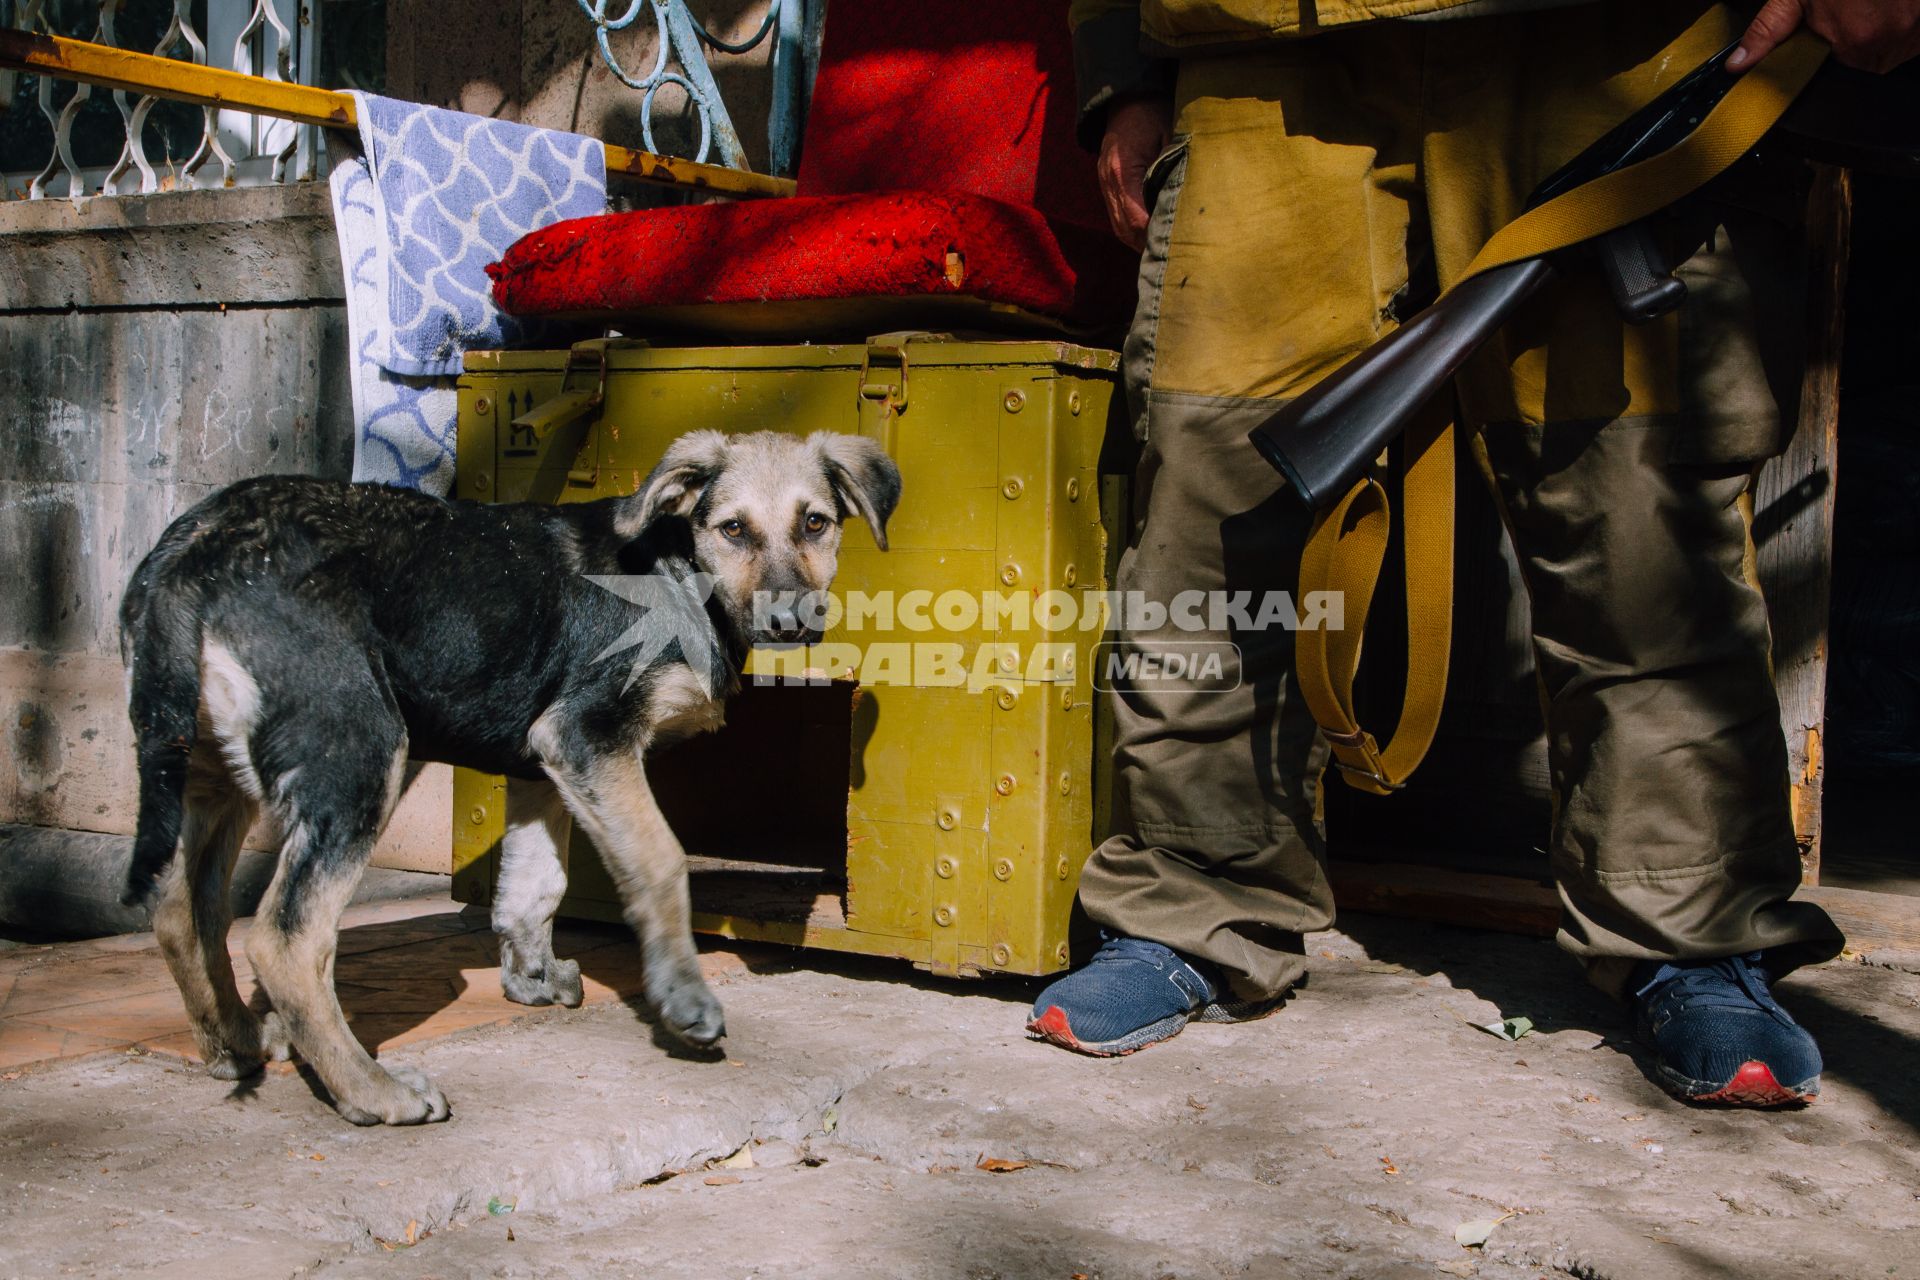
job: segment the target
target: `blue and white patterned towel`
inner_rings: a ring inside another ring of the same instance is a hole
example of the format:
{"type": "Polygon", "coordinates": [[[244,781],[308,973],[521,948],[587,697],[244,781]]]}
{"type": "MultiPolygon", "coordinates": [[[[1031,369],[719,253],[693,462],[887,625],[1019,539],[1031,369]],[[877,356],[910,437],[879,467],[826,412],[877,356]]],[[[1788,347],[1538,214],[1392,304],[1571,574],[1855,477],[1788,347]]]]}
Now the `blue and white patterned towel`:
{"type": "Polygon", "coordinates": [[[593,139],[358,93],[359,155],[335,149],[330,186],[347,290],[352,392],[356,430],[354,479],[395,483],[443,495],[452,488],[456,407],[454,384],[465,351],[514,345],[536,336],[492,305],[485,268],[524,234],[557,221],[606,211],[605,148],[593,139]]]}

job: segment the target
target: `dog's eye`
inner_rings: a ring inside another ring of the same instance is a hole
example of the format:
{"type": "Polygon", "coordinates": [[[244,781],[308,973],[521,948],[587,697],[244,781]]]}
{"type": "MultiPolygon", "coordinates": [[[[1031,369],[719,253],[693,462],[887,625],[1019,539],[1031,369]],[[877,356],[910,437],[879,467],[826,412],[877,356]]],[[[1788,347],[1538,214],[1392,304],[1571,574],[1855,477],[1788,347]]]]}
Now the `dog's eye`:
{"type": "Polygon", "coordinates": [[[818,536],[826,530],[830,523],[827,517],[819,513],[810,513],[806,518],[804,528],[809,535],[818,536]]]}
{"type": "Polygon", "coordinates": [[[732,519],[720,524],[719,529],[727,539],[738,541],[745,535],[746,530],[743,521],[736,519],[732,519]]]}

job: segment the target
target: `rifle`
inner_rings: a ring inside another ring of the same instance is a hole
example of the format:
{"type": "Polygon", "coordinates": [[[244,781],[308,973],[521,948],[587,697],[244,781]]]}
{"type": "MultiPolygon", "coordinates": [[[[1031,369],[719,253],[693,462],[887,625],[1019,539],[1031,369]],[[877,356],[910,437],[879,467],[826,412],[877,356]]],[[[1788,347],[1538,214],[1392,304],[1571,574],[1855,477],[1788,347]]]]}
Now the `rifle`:
{"type": "MultiPolygon", "coordinates": [[[[1489,268],[1463,281],[1426,309],[1287,403],[1249,434],[1252,442],[1311,510],[1321,511],[1340,499],[1417,413],[1516,310],[1568,268],[1570,256],[1596,254],[1623,318],[1640,324],[1678,308],[1686,297],[1686,286],[1673,275],[1646,219],[1566,249],[1489,268]]],[[[1920,112],[1910,81],[1899,75],[1873,75],[1827,62],[1767,135],[1767,142],[1810,158],[1906,176],[1920,176],[1920,141],[1912,127],[1920,112]]],[[[1532,192],[1524,207],[1532,210],[1567,191],[1663,152],[1685,139],[1739,79],[1724,66],[1737,41],[1722,49],[1551,175],[1532,192]]]]}

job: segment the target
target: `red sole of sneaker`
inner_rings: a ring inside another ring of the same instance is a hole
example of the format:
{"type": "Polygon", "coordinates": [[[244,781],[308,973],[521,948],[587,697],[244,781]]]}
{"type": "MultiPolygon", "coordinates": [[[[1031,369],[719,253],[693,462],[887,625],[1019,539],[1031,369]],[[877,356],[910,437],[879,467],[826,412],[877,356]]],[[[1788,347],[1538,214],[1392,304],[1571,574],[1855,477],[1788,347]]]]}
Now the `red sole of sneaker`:
{"type": "Polygon", "coordinates": [[[1065,1011],[1058,1006],[1050,1006],[1039,1018],[1031,1019],[1026,1025],[1027,1032],[1033,1036],[1070,1051],[1098,1057],[1125,1056],[1133,1050],[1112,1051],[1090,1048],[1082,1044],[1071,1032],[1065,1011]]]}
{"type": "Polygon", "coordinates": [[[1065,1011],[1057,1006],[1050,1006],[1040,1017],[1032,1019],[1025,1026],[1029,1034],[1062,1048],[1077,1052],[1087,1052],[1071,1033],[1065,1011]]]}
{"type": "Polygon", "coordinates": [[[1767,1065],[1756,1060],[1745,1062],[1723,1089],[1689,1099],[1697,1103],[1755,1107],[1772,1107],[1811,1103],[1818,1094],[1791,1089],[1780,1085],[1767,1065]]]}

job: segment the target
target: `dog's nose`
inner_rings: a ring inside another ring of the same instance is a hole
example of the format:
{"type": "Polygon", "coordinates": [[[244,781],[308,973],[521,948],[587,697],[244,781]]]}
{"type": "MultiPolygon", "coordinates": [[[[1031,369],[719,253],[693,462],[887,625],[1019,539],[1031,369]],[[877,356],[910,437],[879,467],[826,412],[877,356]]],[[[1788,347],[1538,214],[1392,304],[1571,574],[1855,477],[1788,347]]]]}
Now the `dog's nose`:
{"type": "Polygon", "coordinates": [[[797,611],[790,603],[782,602],[777,604],[766,613],[766,631],[777,639],[796,639],[802,630],[797,611]]]}
{"type": "Polygon", "coordinates": [[[816,642],[820,637],[820,633],[802,621],[796,608],[783,602],[764,611],[756,640],[760,643],[773,644],[806,644],[816,642]]]}

